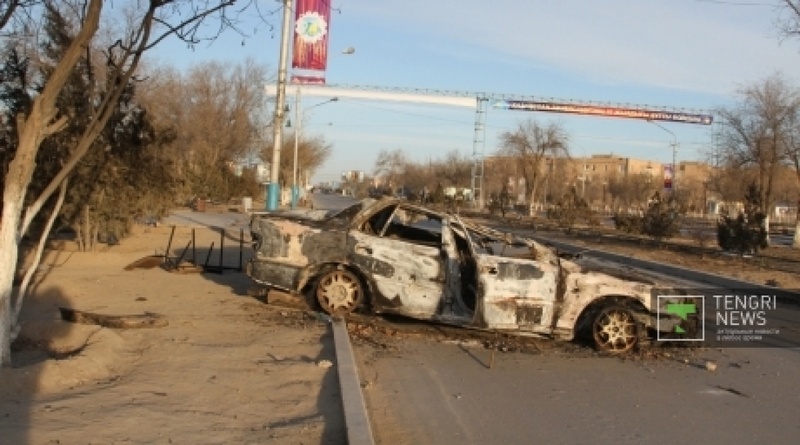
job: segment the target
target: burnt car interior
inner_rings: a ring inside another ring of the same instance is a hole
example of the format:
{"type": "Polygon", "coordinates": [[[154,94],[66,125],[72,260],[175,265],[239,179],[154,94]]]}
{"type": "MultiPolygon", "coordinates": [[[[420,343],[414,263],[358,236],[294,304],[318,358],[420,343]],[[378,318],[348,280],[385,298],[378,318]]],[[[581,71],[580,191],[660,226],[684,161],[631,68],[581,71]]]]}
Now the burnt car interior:
{"type": "Polygon", "coordinates": [[[406,241],[416,244],[437,247],[441,247],[441,220],[434,216],[395,206],[390,206],[375,214],[365,222],[361,229],[364,233],[406,241]]]}

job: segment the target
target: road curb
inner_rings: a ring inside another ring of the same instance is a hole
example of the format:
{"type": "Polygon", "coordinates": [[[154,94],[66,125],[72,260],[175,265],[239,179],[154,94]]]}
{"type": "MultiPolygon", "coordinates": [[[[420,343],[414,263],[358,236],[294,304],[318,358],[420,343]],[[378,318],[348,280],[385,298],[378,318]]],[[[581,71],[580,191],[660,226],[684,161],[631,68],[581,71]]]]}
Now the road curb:
{"type": "Polygon", "coordinates": [[[348,440],[348,445],[373,445],[374,443],[368,416],[355,361],[345,321],[341,319],[332,319],[331,323],[337,360],[337,367],[348,440]]]}

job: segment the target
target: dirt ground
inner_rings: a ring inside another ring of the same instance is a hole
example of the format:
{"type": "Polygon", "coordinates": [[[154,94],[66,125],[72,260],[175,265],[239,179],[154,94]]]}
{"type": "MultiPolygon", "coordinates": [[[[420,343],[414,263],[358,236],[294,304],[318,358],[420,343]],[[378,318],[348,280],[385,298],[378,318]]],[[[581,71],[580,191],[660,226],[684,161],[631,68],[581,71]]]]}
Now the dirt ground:
{"type": "MultiPolygon", "coordinates": [[[[67,250],[50,253],[39,269],[33,295],[25,304],[23,329],[12,355],[14,368],[0,371],[0,442],[17,444],[212,443],[336,444],[347,443],[330,326],[309,311],[268,303],[247,294],[252,283],[237,268],[240,260],[237,233],[226,233],[223,273],[201,273],[190,267],[171,272],[159,267],[171,233],[168,227],[139,227],[135,236],[93,254],[67,250]],[[112,316],[150,316],[156,326],[122,329],[62,321],[60,307],[112,316]]],[[[655,245],[644,241],[575,234],[570,237],[591,246],[787,288],[800,288],[797,271],[800,255],[788,248],[773,248],[754,259],[733,257],[685,243],[655,245]]],[[[392,342],[411,336],[449,342],[454,337],[468,337],[489,349],[521,353],[556,348],[560,351],[590,356],[592,351],[579,345],[474,334],[440,328],[353,319],[348,325],[356,346],[397,354],[392,342]]],[[[191,229],[176,230],[172,252],[185,252],[198,263],[216,264],[219,251],[207,255],[212,242],[220,245],[219,233],[207,230],[195,231],[195,252],[185,248],[192,241],[191,229]]],[[[659,358],[651,350],[644,359],[659,358]]],[[[248,246],[245,242],[242,260],[246,260],[248,246]]]]}
{"type": "MultiPolygon", "coordinates": [[[[164,252],[169,238],[169,228],[143,228],[133,237],[97,253],[57,252],[42,263],[32,298],[25,303],[23,330],[12,354],[13,368],[0,371],[0,444],[219,443],[340,444],[346,441],[330,326],[309,313],[286,307],[274,307],[246,294],[251,282],[243,273],[224,269],[223,273],[169,272],[158,266],[162,258],[147,258],[164,252]],[[151,315],[167,326],[120,329],[61,321],[59,307],[107,315],[151,315]],[[124,268],[144,258],[135,269],[124,268]]],[[[196,256],[204,261],[209,245],[220,240],[217,232],[196,230],[196,256]]],[[[235,233],[223,258],[225,267],[239,267],[235,233]]],[[[182,252],[192,236],[189,229],[176,229],[174,244],[182,252]]]]}

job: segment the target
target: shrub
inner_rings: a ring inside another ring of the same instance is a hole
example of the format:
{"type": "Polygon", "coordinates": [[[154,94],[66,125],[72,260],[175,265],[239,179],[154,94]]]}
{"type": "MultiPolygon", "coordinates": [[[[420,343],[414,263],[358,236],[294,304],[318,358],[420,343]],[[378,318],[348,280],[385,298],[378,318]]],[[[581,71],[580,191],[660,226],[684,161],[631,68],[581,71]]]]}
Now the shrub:
{"type": "Polygon", "coordinates": [[[583,220],[590,224],[593,217],[593,213],[588,204],[583,198],[578,197],[574,187],[568,193],[551,208],[547,212],[547,218],[556,220],[561,227],[572,228],[578,220],[583,220]]]}
{"type": "Polygon", "coordinates": [[[680,228],[680,220],[678,211],[673,195],[664,201],[657,191],[654,195],[642,220],[642,232],[654,239],[659,240],[672,237],[678,233],[680,228]]]}
{"type": "Polygon", "coordinates": [[[639,234],[643,233],[643,217],[638,215],[622,213],[618,213],[611,216],[616,229],[625,233],[634,234],[639,234]]]}
{"type": "Polygon", "coordinates": [[[748,188],[745,198],[745,208],[735,216],[724,214],[717,225],[717,238],[719,246],[724,250],[737,252],[742,254],[749,253],[755,253],[759,250],[767,247],[767,233],[765,225],[766,214],[760,210],[760,200],[758,196],[758,191],[753,183],[748,188]]]}

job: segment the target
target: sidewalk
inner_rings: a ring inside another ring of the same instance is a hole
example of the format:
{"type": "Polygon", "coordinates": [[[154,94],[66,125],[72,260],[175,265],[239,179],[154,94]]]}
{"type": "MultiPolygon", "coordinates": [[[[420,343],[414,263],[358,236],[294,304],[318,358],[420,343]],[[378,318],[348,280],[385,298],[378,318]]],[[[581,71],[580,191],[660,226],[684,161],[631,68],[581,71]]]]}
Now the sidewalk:
{"type": "MultiPolygon", "coordinates": [[[[0,432],[7,443],[262,443],[285,444],[310,443],[345,443],[346,435],[330,325],[298,310],[268,306],[246,295],[251,281],[242,272],[173,274],[156,267],[123,271],[124,266],[167,245],[170,227],[152,228],[102,253],[74,253],[53,257],[43,264],[44,275],[35,288],[35,296],[26,303],[24,336],[13,356],[16,368],[2,371],[0,390],[0,432]],[[59,306],[108,315],[157,313],[169,320],[167,327],[144,329],[112,329],[59,321],[59,306]]],[[[176,235],[175,245],[183,247],[188,235],[176,235]]]]}

